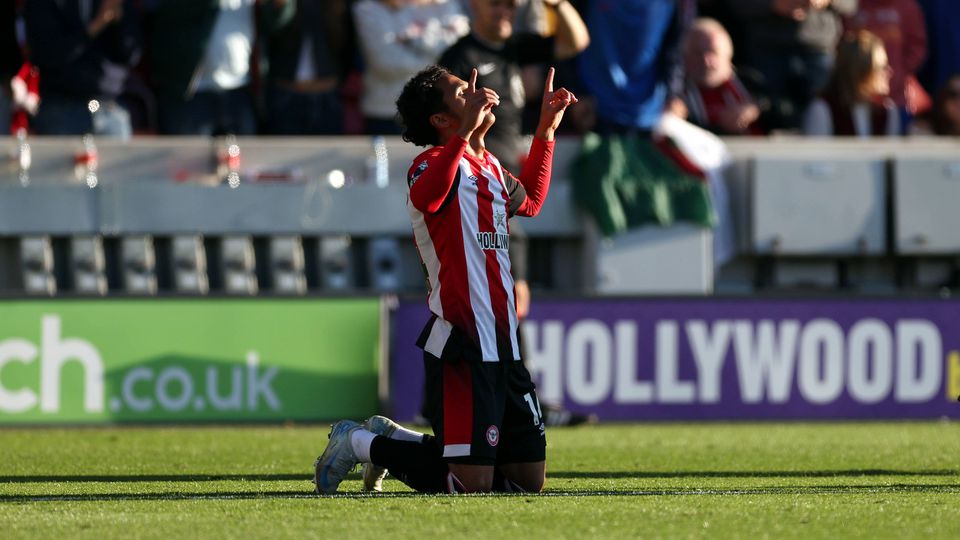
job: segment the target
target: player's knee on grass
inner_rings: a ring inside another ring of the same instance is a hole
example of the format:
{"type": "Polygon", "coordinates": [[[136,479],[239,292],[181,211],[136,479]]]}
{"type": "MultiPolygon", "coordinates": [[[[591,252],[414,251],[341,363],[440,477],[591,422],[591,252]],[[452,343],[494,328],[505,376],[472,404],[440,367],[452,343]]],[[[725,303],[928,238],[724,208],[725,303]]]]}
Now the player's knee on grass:
{"type": "Polygon", "coordinates": [[[494,474],[494,470],[493,466],[470,465],[464,464],[450,464],[449,469],[450,473],[453,477],[452,481],[460,484],[449,487],[455,490],[462,490],[463,493],[486,493],[492,491],[494,474]]]}
{"type": "Polygon", "coordinates": [[[498,465],[498,467],[503,475],[526,492],[533,493],[537,493],[541,492],[545,484],[545,462],[536,462],[534,463],[515,463],[498,465]]]}
{"type": "Polygon", "coordinates": [[[542,491],[545,484],[545,477],[541,476],[540,477],[527,479],[522,481],[516,483],[522,488],[524,492],[533,493],[539,493],[542,491]]]}

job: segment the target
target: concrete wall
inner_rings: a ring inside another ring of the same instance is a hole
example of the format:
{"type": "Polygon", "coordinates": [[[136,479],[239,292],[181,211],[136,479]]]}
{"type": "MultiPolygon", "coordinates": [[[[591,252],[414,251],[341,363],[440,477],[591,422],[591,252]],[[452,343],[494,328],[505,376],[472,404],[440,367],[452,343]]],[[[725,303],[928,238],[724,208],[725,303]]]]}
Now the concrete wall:
{"type": "MultiPolygon", "coordinates": [[[[714,272],[706,231],[649,229],[609,242],[597,238],[572,202],[569,163],[580,147],[576,138],[558,141],[552,192],[540,217],[523,222],[534,252],[532,280],[537,287],[558,292],[751,292],[813,286],[829,290],[893,291],[937,288],[954,274],[960,249],[956,205],[960,200],[960,142],[941,139],[900,139],[859,141],[795,138],[727,139],[734,162],[727,172],[739,256],[714,272]],[[669,268],[690,270],[686,276],[669,268]]],[[[422,289],[422,279],[409,237],[404,178],[411,160],[422,150],[395,138],[386,138],[389,183],[378,187],[372,139],[364,137],[312,138],[240,138],[239,185],[231,187],[217,176],[218,160],[227,143],[213,138],[136,138],[126,143],[97,140],[96,186],[92,189],[77,159],[85,150],[79,138],[30,138],[31,166],[25,179],[19,170],[16,140],[0,137],[7,159],[0,168],[0,291],[20,288],[17,239],[40,235],[62,243],[74,235],[103,237],[110,266],[110,239],[143,234],[160,239],[191,234],[210,239],[239,235],[258,239],[290,234],[303,239],[308,273],[323,269],[324,238],[349,238],[356,287],[374,288],[376,268],[368,263],[384,246],[375,239],[396,238],[400,290],[422,289]]],[[[322,278],[308,276],[312,288],[324,289],[322,278]]]]}

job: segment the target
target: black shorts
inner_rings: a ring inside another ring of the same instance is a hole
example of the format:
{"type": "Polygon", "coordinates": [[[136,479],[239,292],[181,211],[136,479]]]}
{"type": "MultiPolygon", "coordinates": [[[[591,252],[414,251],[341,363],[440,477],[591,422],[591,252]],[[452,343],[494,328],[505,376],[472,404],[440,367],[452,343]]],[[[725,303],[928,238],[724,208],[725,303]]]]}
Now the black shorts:
{"type": "Polygon", "coordinates": [[[545,427],[534,384],[522,361],[508,361],[486,362],[472,359],[442,360],[427,352],[423,352],[426,376],[424,414],[430,420],[435,435],[443,450],[443,456],[448,462],[485,465],[540,462],[545,460],[545,427]]]}

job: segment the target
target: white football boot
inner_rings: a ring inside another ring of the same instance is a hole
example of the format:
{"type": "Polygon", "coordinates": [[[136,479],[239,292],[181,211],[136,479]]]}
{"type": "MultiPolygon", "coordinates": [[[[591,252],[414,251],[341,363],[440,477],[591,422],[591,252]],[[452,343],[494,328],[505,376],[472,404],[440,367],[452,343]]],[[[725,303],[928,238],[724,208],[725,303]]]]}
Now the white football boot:
{"type": "MultiPolygon", "coordinates": [[[[370,463],[364,463],[362,466],[363,490],[368,491],[382,492],[382,481],[388,473],[387,469],[370,463]]],[[[388,418],[378,415],[369,418],[363,422],[362,427],[372,433],[390,438],[392,434],[396,431],[399,425],[388,418]]]]}

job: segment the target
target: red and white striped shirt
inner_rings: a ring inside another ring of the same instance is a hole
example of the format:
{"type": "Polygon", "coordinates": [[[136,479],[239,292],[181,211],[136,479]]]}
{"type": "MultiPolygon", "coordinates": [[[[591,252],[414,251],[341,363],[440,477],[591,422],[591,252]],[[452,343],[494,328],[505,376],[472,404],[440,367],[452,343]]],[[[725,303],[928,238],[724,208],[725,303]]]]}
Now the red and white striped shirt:
{"type": "Polygon", "coordinates": [[[539,211],[548,192],[554,143],[535,138],[519,180],[501,167],[498,160],[487,151],[481,160],[466,153],[467,141],[454,135],[445,145],[428,149],[415,159],[408,173],[409,195],[407,205],[418,250],[428,278],[429,292],[428,305],[434,315],[421,337],[420,344],[427,352],[442,358],[455,328],[464,335],[479,352],[483,361],[520,360],[513,283],[510,266],[508,218],[514,215],[535,216],[539,211]]]}

